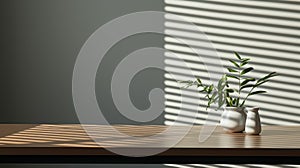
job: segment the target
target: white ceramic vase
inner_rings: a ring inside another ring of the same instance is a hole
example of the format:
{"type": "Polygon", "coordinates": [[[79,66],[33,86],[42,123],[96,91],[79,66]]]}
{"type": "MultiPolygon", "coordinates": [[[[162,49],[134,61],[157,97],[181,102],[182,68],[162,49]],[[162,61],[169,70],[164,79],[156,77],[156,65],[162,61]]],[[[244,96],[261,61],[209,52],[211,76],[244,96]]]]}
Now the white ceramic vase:
{"type": "Polygon", "coordinates": [[[261,133],[261,123],[259,113],[258,114],[259,108],[257,107],[253,107],[255,108],[246,108],[247,114],[247,116],[245,130],[246,133],[249,134],[257,135],[261,133]]]}
{"type": "Polygon", "coordinates": [[[220,124],[223,128],[225,131],[233,133],[236,132],[240,132],[244,131],[245,127],[246,117],[245,108],[243,107],[226,107],[223,113],[222,114],[220,124]]]}

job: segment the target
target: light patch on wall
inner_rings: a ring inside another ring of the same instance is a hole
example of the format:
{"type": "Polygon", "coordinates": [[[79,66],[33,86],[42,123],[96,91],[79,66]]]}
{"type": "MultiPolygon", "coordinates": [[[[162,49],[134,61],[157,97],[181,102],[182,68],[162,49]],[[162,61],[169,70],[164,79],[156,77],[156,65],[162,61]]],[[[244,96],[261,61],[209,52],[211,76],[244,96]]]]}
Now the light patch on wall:
{"type": "MultiPolygon", "coordinates": [[[[224,67],[230,66],[227,60],[233,58],[233,51],[239,52],[241,56],[251,58],[250,66],[254,66],[255,70],[249,77],[260,77],[272,71],[275,71],[280,74],[260,89],[267,90],[268,94],[256,96],[249,99],[246,106],[257,106],[261,107],[260,114],[263,125],[300,125],[300,72],[300,2],[296,1],[243,1],[229,0],[225,1],[217,0],[202,1],[188,0],[165,0],[165,12],[172,14],[177,14],[188,21],[197,25],[207,36],[212,42],[222,60],[224,67]]],[[[200,35],[193,31],[192,27],[184,22],[176,20],[171,15],[165,14],[165,48],[169,50],[186,61],[188,65],[198,77],[208,79],[207,72],[203,63],[198,61],[197,57],[188,45],[197,48],[202,39],[200,35]],[[187,44],[180,42],[184,40],[187,44]],[[176,36],[176,39],[171,36],[176,36]]],[[[180,90],[174,80],[167,74],[165,74],[165,89],[166,95],[165,124],[171,125],[179,112],[180,90]]],[[[177,119],[183,123],[189,123],[190,109],[198,109],[198,119],[195,124],[204,124],[207,114],[205,107],[206,101],[199,100],[199,104],[190,104],[190,100],[199,99],[194,93],[197,88],[190,88],[191,94],[184,96],[183,103],[188,104],[183,111],[186,117],[177,119]]],[[[179,65],[177,60],[169,52],[165,52],[165,69],[171,72],[178,74],[183,79],[190,79],[192,76],[186,68],[179,65]]],[[[210,65],[214,66],[212,58],[210,65]]],[[[217,118],[214,121],[218,123],[217,118]]]]}

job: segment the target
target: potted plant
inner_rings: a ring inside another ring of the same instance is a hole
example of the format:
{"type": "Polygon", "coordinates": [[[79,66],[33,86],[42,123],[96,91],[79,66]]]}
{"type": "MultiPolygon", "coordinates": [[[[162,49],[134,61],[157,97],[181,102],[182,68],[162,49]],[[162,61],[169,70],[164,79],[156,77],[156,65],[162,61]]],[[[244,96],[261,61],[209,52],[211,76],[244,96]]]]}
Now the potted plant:
{"type": "Polygon", "coordinates": [[[245,125],[247,125],[246,132],[253,134],[259,134],[261,130],[260,129],[260,122],[258,114],[258,108],[246,108],[245,105],[249,97],[254,95],[263,94],[267,92],[263,90],[255,90],[262,85],[269,81],[269,79],[277,75],[277,72],[272,72],[266,75],[261,78],[253,78],[246,75],[255,69],[252,67],[246,67],[250,60],[250,58],[242,58],[239,54],[235,52],[234,54],[237,59],[237,62],[231,59],[229,60],[233,67],[227,67],[228,73],[224,74],[221,79],[219,79],[217,87],[212,84],[208,85],[204,85],[201,80],[202,79],[196,78],[194,82],[193,80],[185,81],[178,81],[186,85],[184,87],[196,86],[198,88],[199,92],[204,93],[207,100],[207,108],[211,107],[212,104],[216,105],[214,110],[218,110],[223,107],[226,106],[221,118],[220,124],[226,131],[231,132],[240,132],[245,130],[245,125]],[[242,96],[242,92],[248,89],[246,95],[242,96]],[[234,82],[238,87],[230,87],[234,82]],[[245,116],[247,111],[249,111],[249,115],[245,116]]]}

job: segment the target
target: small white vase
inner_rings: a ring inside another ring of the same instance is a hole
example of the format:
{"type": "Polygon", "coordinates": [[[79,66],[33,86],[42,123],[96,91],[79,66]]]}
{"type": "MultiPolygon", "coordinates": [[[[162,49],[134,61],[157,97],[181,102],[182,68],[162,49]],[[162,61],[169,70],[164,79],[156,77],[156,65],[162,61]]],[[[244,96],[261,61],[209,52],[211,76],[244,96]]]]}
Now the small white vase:
{"type": "Polygon", "coordinates": [[[222,114],[220,124],[223,128],[225,131],[233,133],[236,132],[240,132],[244,131],[245,127],[246,116],[245,109],[244,107],[226,107],[223,113],[222,114]]]}
{"type": "Polygon", "coordinates": [[[245,130],[246,133],[249,134],[257,135],[261,133],[261,123],[259,113],[258,114],[259,109],[258,107],[255,107],[251,108],[246,108],[247,114],[247,116],[245,130]]]}

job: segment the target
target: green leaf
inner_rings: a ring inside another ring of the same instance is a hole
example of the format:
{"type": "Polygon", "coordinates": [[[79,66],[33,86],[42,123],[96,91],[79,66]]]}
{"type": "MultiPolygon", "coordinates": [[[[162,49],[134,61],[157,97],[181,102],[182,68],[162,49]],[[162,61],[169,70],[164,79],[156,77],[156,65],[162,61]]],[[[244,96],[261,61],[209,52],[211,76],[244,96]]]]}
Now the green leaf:
{"type": "Polygon", "coordinates": [[[206,108],[207,111],[207,107],[208,109],[211,105],[211,104],[215,102],[217,98],[216,98],[210,97],[212,98],[209,98],[206,108]]]}
{"type": "Polygon", "coordinates": [[[260,91],[251,92],[249,95],[250,96],[252,95],[265,93],[267,92],[265,91],[260,90],[260,91]]]}
{"type": "Polygon", "coordinates": [[[227,81],[226,75],[222,76],[222,77],[218,82],[217,90],[218,89],[219,90],[223,90],[226,85],[227,81]]]}
{"type": "Polygon", "coordinates": [[[232,100],[232,106],[234,106],[236,104],[237,100],[238,99],[234,98],[232,100]]]}
{"type": "Polygon", "coordinates": [[[208,93],[212,93],[211,92],[213,89],[213,85],[214,84],[210,85],[208,89],[208,93]]]}
{"type": "Polygon", "coordinates": [[[262,81],[258,83],[255,84],[256,86],[257,87],[269,81],[270,80],[266,80],[262,81]]]}
{"type": "Polygon", "coordinates": [[[230,59],[229,61],[236,67],[239,68],[241,67],[234,61],[230,59]]]}
{"type": "Polygon", "coordinates": [[[195,82],[197,86],[198,87],[204,86],[203,85],[200,79],[198,77],[195,82]]]}
{"type": "Polygon", "coordinates": [[[244,69],[241,73],[241,75],[243,75],[253,70],[255,68],[252,67],[251,67],[244,69]]]}
{"type": "Polygon", "coordinates": [[[236,52],[234,52],[236,57],[240,60],[242,59],[238,53],[236,52]]]}
{"type": "Polygon", "coordinates": [[[201,79],[197,78],[197,82],[201,85],[202,85],[202,83],[201,79]]]}
{"type": "Polygon", "coordinates": [[[251,81],[255,81],[255,78],[246,78],[241,84],[241,86],[245,85],[249,82],[251,81]]]}
{"type": "Polygon", "coordinates": [[[275,72],[271,72],[269,75],[270,77],[274,77],[279,75],[275,72]]]}
{"type": "Polygon", "coordinates": [[[178,83],[191,83],[193,81],[189,80],[187,81],[178,81],[178,83]]]}
{"type": "Polygon", "coordinates": [[[226,100],[228,104],[227,105],[231,107],[232,106],[233,106],[231,97],[227,97],[226,100]]]}
{"type": "Polygon", "coordinates": [[[221,106],[222,106],[223,98],[223,94],[219,94],[218,105],[221,106]]]}
{"type": "Polygon", "coordinates": [[[226,76],[230,78],[233,78],[238,80],[240,79],[236,76],[227,74],[226,76]]]}
{"type": "Polygon", "coordinates": [[[221,87],[219,91],[221,91],[225,88],[226,84],[225,82],[221,87]]]}
{"type": "Polygon", "coordinates": [[[222,85],[222,77],[218,82],[218,89],[219,91],[222,85]]]}
{"type": "Polygon", "coordinates": [[[250,62],[243,62],[239,65],[242,67],[245,65],[246,65],[250,62]]]}
{"type": "Polygon", "coordinates": [[[276,72],[272,72],[270,73],[262,78],[261,78],[257,81],[258,83],[262,81],[266,80],[270,78],[278,75],[276,72]]]}
{"type": "Polygon", "coordinates": [[[252,84],[248,84],[243,86],[242,86],[240,90],[245,89],[243,88],[255,87],[257,86],[252,84]]]}
{"type": "Polygon", "coordinates": [[[247,62],[251,59],[249,58],[244,58],[243,57],[242,62],[247,62]]]}
{"type": "Polygon", "coordinates": [[[204,92],[208,93],[209,89],[209,86],[204,86],[202,91],[201,89],[199,92],[204,92]]]}
{"type": "Polygon", "coordinates": [[[214,92],[211,97],[213,100],[217,94],[217,92],[214,92]]]}
{"type": "Polygon", "coordinates": [[[234,91],[234,89],[227,89],[225,90],[229,93],[233,93],[234,91]]]}
{"type": "Polygon", "coordinates": [[[227,68],[228,71],[231,72],[238,72],[238,71],[231,68],[227,68]]]}
{"type": "Polygon", "coordinates": [[[246,58],[242,59],[240,66],[243,66],[249,63],[250,58],[246,58]]]}

